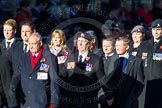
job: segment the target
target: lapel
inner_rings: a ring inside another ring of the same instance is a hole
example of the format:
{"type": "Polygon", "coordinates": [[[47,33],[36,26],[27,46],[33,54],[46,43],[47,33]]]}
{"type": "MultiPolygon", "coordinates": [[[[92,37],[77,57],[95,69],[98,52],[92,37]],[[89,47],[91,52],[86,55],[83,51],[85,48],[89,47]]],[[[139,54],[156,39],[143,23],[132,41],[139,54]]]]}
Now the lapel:
{"type": "Polygon", "coordinates": [[[125,75],[126,74],[128,74],[132,71],[131,70],[135,63],[135,57],[130,55],[128,59],[127,65],[126,66],[124,70],[125,75]]]}
{"type": "Polygon", "coordinates": [[[21,53],[24,53],[23,48],[23,42],[21,42],[19,46],[20,49],[19,49],[21,53]]]}
{"type": "Polygon", "coordinates": [[[92,56],[92,52],[88,51],[88,54],[84,61],[85,64],[89,63],[89,61],[90,61],[92,56]]]}
{"type": "Polygon", "coordinates": [[[25,60],[24,60],[26,63],[28,71],[26,72],[29,72],[29,75],[32,74],[32,69],[30,57],[30,53],[28,52],[26,55],[28,56],[25,56],[25,60]]]}
{"type": "Polygon", "coordinates": [[[159,49],[162,44],[160,43],[162,43],[162,39],[160,39],[160,40],[157,44],[156,48],[154,48],[154,52],[156,52],[158,49],[159,51],[159,49]]]}
{"type": "Polygon", "coordinates": [[[117,69],[119,62],[118,64],[119,56],[117,53],[116,55],[112,56],[112,57],[110,62],[114,61],[114,67],[111,68],[111,66],[108,66],[112,69],[114,69],[112,68],[117,69]]]}
{"type": "Polygon", "coordinates": [[[16,37],[11,46],[12,47],[17,43],[19,42],[16,40],[16,37]]]}
{"type": "Polygon", "coordinates": [[[153,51],[154,49],[154,39],[152,37],[148,42],[148,43],[150,46],[153,51]]]}
{"type": "Polygon", "coordinates": [[[105,74],[109,75],[111,73],[115,71],[116,71],[118,63],[118,58],[120,57],[116,54],[113,55],[109,57],[108,56],[108,61],[107,59],[104,65],[105,69],[104,67],[105,74]]]}
{"type": "Polygon", "coordinates": [[[5,40],[5,39],[3,39],[1,43],[4,49],[5,47],[6,49],[5,40]]]}
{"type": "Polygon", "coordinates": [[[102,54],[102,58],[104,65],[108,60],[109,59],[105,59],[107,58],[103,55],[102,54]]]}
{"type": "Polygon", "coordinates": [[[108,69],[109,63],[110,65],[110,59],[112,58],[108,57],[107,60],[105,56],[102,57],[102,58],[104,65],[104,73],[105,71],[105,74],[108,69]]]}
{"type": "Polygon", "coordinates": [[[152,58],[152,56],[155,49],[154,48],[154,41],[152,37],[150,40],[144,41],[142,47],[141,45],[141,49],[142,49],[140,53],[141,53],[140,57],[141,55],[141,59],[146,60],[144,59],[151,60],[152,58]]]}
{"type": "Polygon", "coordinates": [[[79,53],[77,52],[78,53],[74,53],[74,62],[77,63],[78,61],[78,57],[79,53]]]}
{"type": "Polygon", "coordinates": [[[16,38],[13,42],[14,45],[17,41],[16,38]]]}
{"type": "Polygon", "coordinates": [[[40,65],[41,67],[41,61],[40,63],[42,56],[43,58],[43,54],[42,53],[36,64],[33,70],[33,72],[35,72],[39,71],[40,65]]]}
{"type": "MultiPolygon", "coordinates": [[[[40,62],[44,54],[43,53],[45,52],[43,51],[41,55],[40,56],[40,57],[37,62],[33,70],[31,65],[30,66],[32,70],[33,71],[29,71],[31,72],[30,75],[36,73],[40,70],[40,67],[42,62],[40,62]]],[[[30,61],[30,56],[28,57],[29,59],[30,61]]],[[[31,64],[31,60],[30,63],[31,64]]]]}

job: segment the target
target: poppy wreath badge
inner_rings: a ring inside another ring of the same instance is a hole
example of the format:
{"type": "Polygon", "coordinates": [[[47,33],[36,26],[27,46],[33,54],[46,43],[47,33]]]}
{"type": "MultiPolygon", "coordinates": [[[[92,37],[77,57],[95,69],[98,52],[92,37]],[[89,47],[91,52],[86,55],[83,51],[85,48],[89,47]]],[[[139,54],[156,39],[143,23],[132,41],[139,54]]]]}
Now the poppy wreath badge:
{"type": "Polygon", "coordinates": [[[41,62],[45,62],[45,58],[44,57],[39,61],[41,62]]]}
{"type": "Polygon", "coordinates": [[[90,57],[86,57],[85,60],[88,61],[90,60],[90,57]]]}
{"type": "Polygon", "coordinates": [[[162,45],[160,45],[160,49],[162,50],[162,45]]]}
{"type": "Polygon", "coordinates": [[[66,51],[65,53],[64,51],[64,55],[68,56],[66,55],[70,54],[66,51]]]}
{"type": "Polygon", "coordinates": [[[142,58],[143,60],[147,58],[147,53],[143,52],[142,54],[142,58]]]}

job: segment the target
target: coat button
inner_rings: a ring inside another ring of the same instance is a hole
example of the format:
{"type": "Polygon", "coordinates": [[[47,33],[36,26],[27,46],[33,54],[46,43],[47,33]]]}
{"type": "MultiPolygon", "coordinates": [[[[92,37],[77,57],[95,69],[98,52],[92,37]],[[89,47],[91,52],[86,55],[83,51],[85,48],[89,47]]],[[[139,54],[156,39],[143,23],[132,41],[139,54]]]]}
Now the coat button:
{"type": "Polygon", "coordinates": [[[27,93],[30,94],[30,91],[28,89],[27,93]]]}
{"type": "Polygon", "coordinates": [[[29,79],[32,79],[32,77],[29,77],[29,79]]]}

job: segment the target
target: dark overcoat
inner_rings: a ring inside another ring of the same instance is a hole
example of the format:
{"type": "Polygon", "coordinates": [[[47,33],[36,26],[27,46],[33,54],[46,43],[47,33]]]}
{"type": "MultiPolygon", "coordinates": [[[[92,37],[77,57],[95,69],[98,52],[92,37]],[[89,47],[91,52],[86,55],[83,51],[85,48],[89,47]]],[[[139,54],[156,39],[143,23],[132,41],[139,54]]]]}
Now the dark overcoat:
{"type": "Polygon", "coordinates": [[[103,86],[103,82],[107,82],[102,80],[104,79],[104,76],[103,63],[101,58],[98,56],[90,52],[89,52],[86,58],[82,64],[81,65],[78,63],[78,59],[79,53],[69,54],[63,68],[60,71],[60,76],[61,76],[68,79],[66,79],[67,82],[62,83],[64,88],[66,88],[67,92],[66,98],[64,98],[64,102],[66,102],[67,106],[65,107],[70,108],[98,108],[97,98],[98,90],[103,86]]]}
{"type": "MultiPolygon", "coordinates": [[[[115,56],[116,61],[114,63],[115,63],[114,74],[110,80],[108,82],[109,89],[112,91],[109,95],[111,97],[107,97],[109,98],[113,97],[114,98],[114,102],[113,103],[112,108],[138,108],[138,98],[141,93],[143,89],[144,83],[143,83],[144,78],[142,66],[142,60],[140,58],[130,55],[128,59],[127,64],[124,70],[124,72],[121,72],[118,68],[118,58],[117,60],[115,56]]],[[[113,62],[112,63],[109,64],[113,64],[113,62]]]]}
{"type": "Polygon", "coordinates": [[[139,108],[143,108],[145,105],[145,108],[161,108],[162,104],[162,95],[161,90],[162,92],[162,86],[160,86],[162,83],[162,39],[157,43],[155,47],[154,46],[154,40],[152,37],[152,39],[145,41],[144,45],[141,47],[140,51],[140,55],[143,60],[143,64],[145,77],[145,88],[141,97],[143,104],[142,102],[140,107],[139,105],[139,108]]]}
{"type": "Polygon", "coordinates": [[[25,54],[21,57],[19,69],[15,72],[14,72],[11,84],[11,88],[12,90],[16,89],[16,87],[19,81],[21,82],[21,85],[24,96],[23,97],[23,101],[21,101],[21,108],[29,108],[27,107],[34,108],[47,108],[51,102],[55,107],[59,105],[59,97],[58,99],[59,92],[59,88],[57,82],[57,75],[56,73],[58,70],[57,58],[47,50],[43,50],[42,54],[39,59],[34,68],[35,69],[32,69],[30,57],[30,53],[29,52],[25,54]],[[39,79],[39,75],[41,75],[42,74],[46,76],[46,78],[44,79],[39,79]]]}

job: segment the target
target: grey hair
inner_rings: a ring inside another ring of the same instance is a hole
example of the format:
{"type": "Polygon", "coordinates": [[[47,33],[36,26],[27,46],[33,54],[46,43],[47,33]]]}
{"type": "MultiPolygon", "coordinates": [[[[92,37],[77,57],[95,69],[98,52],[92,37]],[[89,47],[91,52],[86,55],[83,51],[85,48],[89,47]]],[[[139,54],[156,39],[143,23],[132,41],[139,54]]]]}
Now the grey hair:
{"type": "Polygon", "coordinates": [[[35,32],[30,35],[32,36],[36,36],[37,37],[37,41],[42,41],[42,36],[37,32],[35,32]]]}

